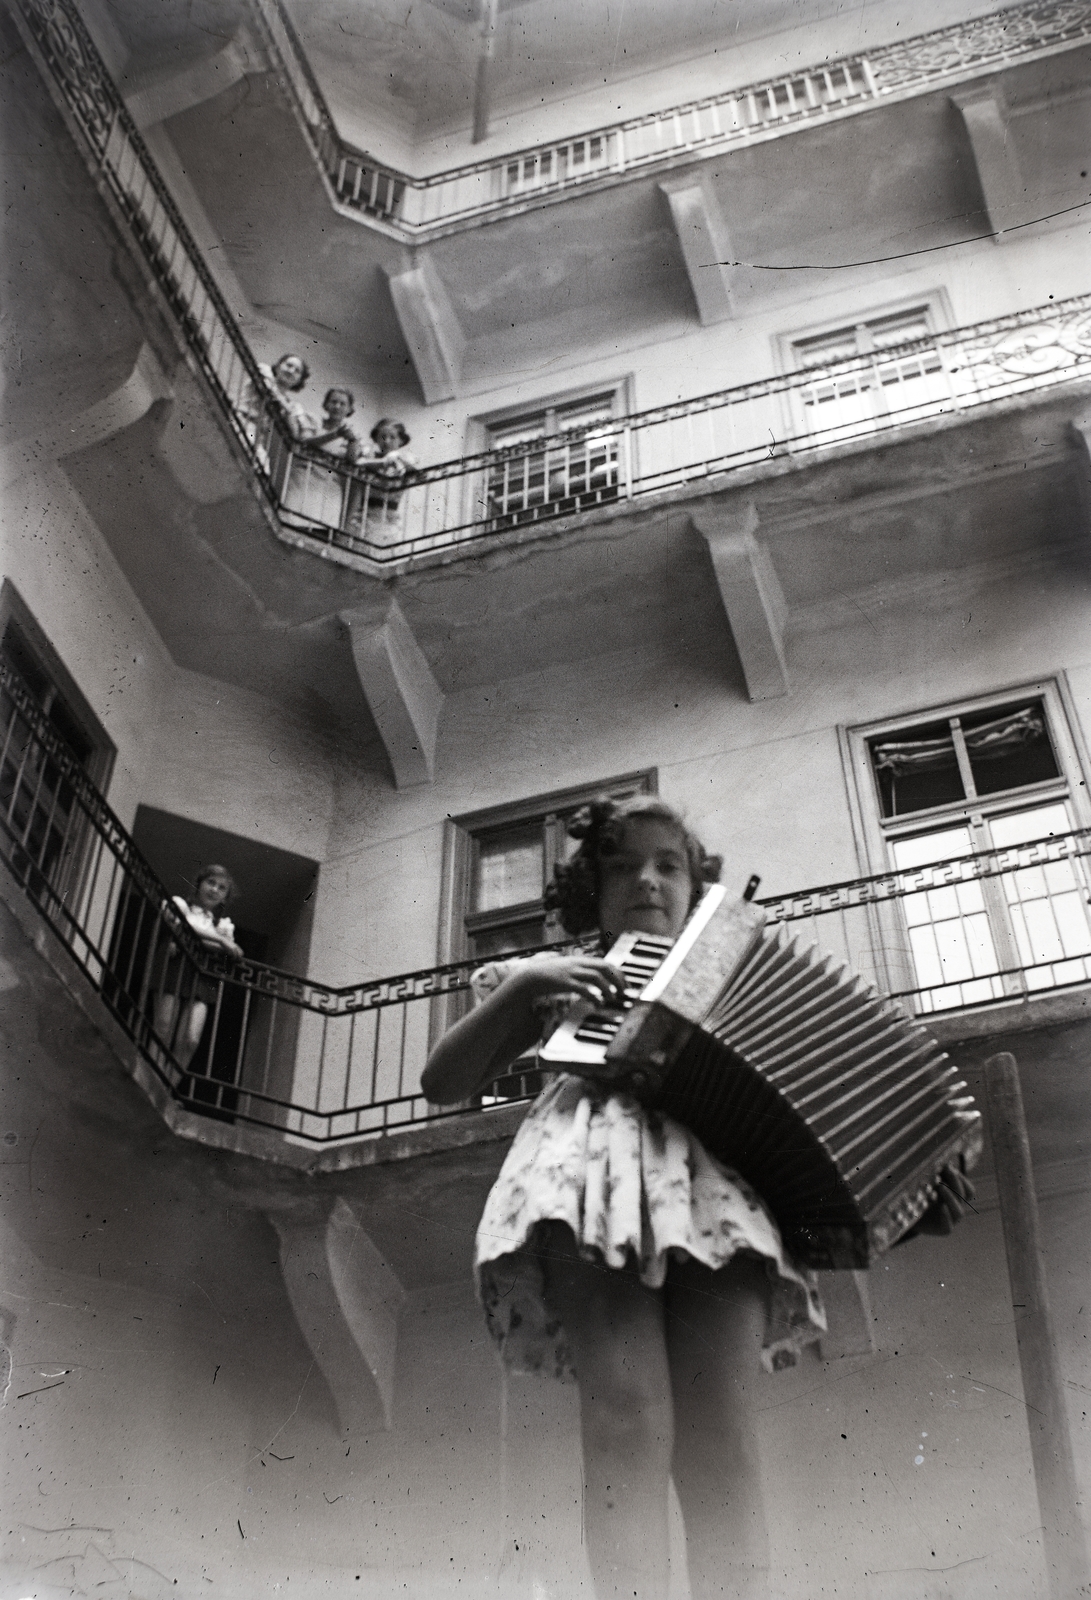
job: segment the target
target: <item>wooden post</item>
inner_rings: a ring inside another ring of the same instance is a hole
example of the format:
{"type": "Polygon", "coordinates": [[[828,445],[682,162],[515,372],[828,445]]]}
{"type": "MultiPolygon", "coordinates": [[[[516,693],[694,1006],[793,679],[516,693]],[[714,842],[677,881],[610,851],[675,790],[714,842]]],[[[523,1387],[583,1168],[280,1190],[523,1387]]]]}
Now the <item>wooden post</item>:
{"type": "Polygon", "coordinates": [[[1069,1600],[1085,1591],[1089,1576],[1086,1547],[1078,1510],[1075,1468],[1067,1421],[1062,1374],[1057,1355],[1043,1262],[1037,1205],[1018,1070],[1014,1055],[1004,1051],[986,1061],[986,1095],[1013,1305],[1017,1339],[1051,1600],[1069,1600]]]}

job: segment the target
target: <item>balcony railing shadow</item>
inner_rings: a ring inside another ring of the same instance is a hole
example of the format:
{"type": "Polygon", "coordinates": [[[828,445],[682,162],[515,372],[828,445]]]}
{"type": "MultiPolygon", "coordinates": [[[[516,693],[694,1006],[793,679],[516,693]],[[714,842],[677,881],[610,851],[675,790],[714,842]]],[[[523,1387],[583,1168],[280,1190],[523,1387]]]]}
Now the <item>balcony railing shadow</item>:
{"type": "MultiPolygon", "coordinates": [[[[461,962],[338,987],[207,950],[172,905],[169,895],[16,672],[0,661],[0,854],[14,883],[52,930],[175,1103],[201,1117],[276,1130],[287,1140],[314,1146],[374,1137],[516,1103],[536,1095],[544,1079],[535,1057],[525,1058],[467,1105],[437,1108],[420,1095],[420,1077],[431,1043],[446,1021],[447,999],[469,989],[474,962],[461,962]],[[189,1061],[180,1061],[176,1038],[188,1007],[198,998],[209,1007],[202,1050],[189,1061]]],[[[1091,828],[763,901],[770,923],[852,969],[911,1013],[924,1017],[990,1008],[1091,983],[1091,911],[1088,892],[1091,828]],[[982,880],[997,880],[1010,924],[1008,940],[982,938],[982,880]],[[1019,964],[1004,966],[997,952],[1013,947],[1019,964]]]]}

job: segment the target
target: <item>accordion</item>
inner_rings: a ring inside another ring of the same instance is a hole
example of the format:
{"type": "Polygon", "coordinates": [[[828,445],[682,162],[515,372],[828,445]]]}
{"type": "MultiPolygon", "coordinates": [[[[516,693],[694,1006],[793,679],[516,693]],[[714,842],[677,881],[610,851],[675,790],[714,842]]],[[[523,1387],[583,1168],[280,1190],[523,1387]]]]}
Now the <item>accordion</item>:
{"type": "Polygon", "coordinates": [[[936,1197],[939,1173],[948,1163],[974,1164],[982,1147],[981,1115],[947,1057],[927,1031],[845,967],[769,925],[760,907],[728,899],[721,885],[709,888],[676,942],[634,932],[623,935],[606,955],[626,978],[627,1002],[624,1011],[577,1003],[540,1051],[540,1061],[631,1094],[687,1126],[711,1154],[739,1173],[762,1197],[776,1219],[786,1246],[804,1264],[821,1268],[866,1268],[913,1226],[936,1197]]]}

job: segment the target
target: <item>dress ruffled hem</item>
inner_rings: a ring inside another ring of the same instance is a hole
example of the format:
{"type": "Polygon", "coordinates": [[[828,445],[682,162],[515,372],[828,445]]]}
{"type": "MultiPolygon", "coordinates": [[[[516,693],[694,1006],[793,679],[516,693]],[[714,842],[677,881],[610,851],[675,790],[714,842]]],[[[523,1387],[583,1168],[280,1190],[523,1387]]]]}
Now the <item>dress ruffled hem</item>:
{"type": "Polygon", "coordinates": [[[520,1128],[486,1203],[475,1245],[475,1279],[490,1331],[511,1371],[546,1373],[563,1380],[575,1377],[564,1328],[548,1309],[543,1234],[548,1223],[565,1222],[585,1258],[616,1269],[634,1265],[648,1288],[662,1288],[671,1260],[691,1259],[717,1271],[741,1251],[765,1260],[770,1286],[761,1362],[770,1371],[795,1364],[802,1350],[826,1331],[826,1318],[813,1276],[788,1257],[773,1218],[745,1180],[716,1161],[687,1129],[670,1118],[649,1112],[628,1095],[609,1094],[585,1080],[563,1075],[543,1091],[520,1128]]]}

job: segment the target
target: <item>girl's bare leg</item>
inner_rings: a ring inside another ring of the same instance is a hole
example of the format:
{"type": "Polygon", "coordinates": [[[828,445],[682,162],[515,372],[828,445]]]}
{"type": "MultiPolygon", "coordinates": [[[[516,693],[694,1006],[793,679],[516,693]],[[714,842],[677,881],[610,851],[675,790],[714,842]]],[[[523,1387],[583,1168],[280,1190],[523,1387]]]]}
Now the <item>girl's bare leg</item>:
{"type": "Polygon", "coordinates": [[[568,1336],[579,1381],[584,1471],[585,1534],[597,1600],[666,1600],[669,1578],[668,1535],[668,1488],[672,1442],[672,1407],[664,1337],[662,1295],[643,1286],[635,1273],[597,1266],[579,1259],[570,1229],[555,1223],[548,1248],[547,1295],[552,1310],[561,1318],[568,1336]]]}
{"type": "Polygon", "coordinates": [[[686,1526],[688,1567],[693,1600],[728,1597],[732,1600],[765,1600],[768,1595],[768,1539],[755,1426],[756,1399],[765,1377],[759,1361],[768,1291],[764,1265],[751,1256],[738,1256],[716,1274],[692,1261],[671,1266],[665,1298],[667,1348],[674,1401],[675,1439],[672,1471],[686,1526]]]}
{"type": "Polygon", "coordinates": [[[180,1022],[175,1032],[175,1019],[178,1001],[174,995],[158,995],[155,1004],[155,1028],[159,1037],[170,1049],[178,1065],[184,1068],[189,1064],[200,1042],[207,1017],[208,1008],[204,1002],[194,1001],[184,1008],[180,1022]]]}

